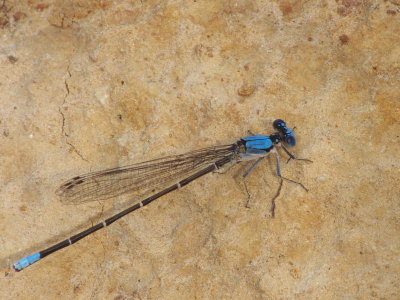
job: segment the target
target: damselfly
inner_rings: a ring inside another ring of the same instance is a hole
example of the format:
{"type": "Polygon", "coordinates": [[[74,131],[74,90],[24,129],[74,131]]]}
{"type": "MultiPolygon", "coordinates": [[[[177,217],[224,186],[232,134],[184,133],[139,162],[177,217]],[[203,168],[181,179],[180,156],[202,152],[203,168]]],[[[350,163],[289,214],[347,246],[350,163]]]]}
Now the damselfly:
{"type": "Polygon", "coordinates": [[[75,177],[61,185],[56,192],[65,202],[84,202],[110,198],[129,193],[148,189],[160,191],[105,220],[65,240],[35,254],[29,255],[12,265],[16,271],[20,271],[37,261],[63,248],[71,245],[83,238],[109,225],[133,211],[147,205],[160,197],[184,186],[196,179],[206,174],[217,170],[228,165],[245,161],[255,161],[243,175],[245,178],[259,162],[270,153],[275,153],[277,174],[280,178],[279,188],[272,199],[271,210],[272,218],[275,214],[275,199],[279,196],[284,179],[298,184],[307,191],[305,187],[300,183],[284,177],[281,174],[278,153],[275,146],[280,146],[286,152],[290,159],[305,160],[297,158],[287,150],[285,146],[292,147],[296,145],[295,134],[288,128],[283,120],[277,119],[273,123],[276,132],[268,136],[262,135],[254,135],[243,138],[233,144],[206,148],[179,155],[171,156],[136,164],[87,174],[75,177]]]}

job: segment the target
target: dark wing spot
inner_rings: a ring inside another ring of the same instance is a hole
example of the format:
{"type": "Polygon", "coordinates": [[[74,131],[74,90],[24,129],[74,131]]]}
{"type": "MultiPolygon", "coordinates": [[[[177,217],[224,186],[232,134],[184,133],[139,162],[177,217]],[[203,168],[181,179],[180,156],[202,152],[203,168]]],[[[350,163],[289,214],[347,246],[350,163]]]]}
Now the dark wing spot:
{"type": "Polygon", "coordinates": [[[84,182],[84,180],[79,180],[77,181],[71,181],[63,185],[63,187],[67,188],[65,189],[70,189],[84,182]]]}
{"type": "Polygon", "coordinates": [[[73,181],[70,181],[66,183],[61,186],[61,188],[64,187],[68,187],[72,185],[73,183],[73,181]]]}

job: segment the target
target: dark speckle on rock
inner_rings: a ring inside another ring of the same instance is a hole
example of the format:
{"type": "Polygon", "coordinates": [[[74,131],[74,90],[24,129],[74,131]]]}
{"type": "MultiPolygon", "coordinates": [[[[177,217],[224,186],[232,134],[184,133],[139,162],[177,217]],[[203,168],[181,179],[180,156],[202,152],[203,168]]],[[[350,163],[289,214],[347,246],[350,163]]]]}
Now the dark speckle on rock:
{"type": "Polygon", "coordinates": [[[343,34],[339,36],[339,40],[340,40],[342,44],[347,44],[349,41],[349,37],[345,34],[343,34]]]}
{"type": "Polygon", "coordinates": [[[15,57],[16,56],[10,55],[6,58],[8,58],[9,62],[14,63],[15,63],[19,60],[15,57]]]}

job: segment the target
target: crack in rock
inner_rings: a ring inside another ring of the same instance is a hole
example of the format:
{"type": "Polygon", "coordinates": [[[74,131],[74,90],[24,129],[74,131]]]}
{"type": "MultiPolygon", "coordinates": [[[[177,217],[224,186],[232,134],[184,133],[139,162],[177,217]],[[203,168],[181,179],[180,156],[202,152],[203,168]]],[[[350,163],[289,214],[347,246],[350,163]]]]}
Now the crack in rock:
{"type": "MultiPolygon", "coordinates": [[[[62,110],[70,93],[69,85],[68,83],[68,79],[67,77],[64,81],[65,89],[66,89],[66,93],[64,97],[62,105],[58,109],[60,114],[62,118],[62,122],[61,131],[62,134],[65,138],[66,144],[69,145],[73,152],[74,152],[83,160],[87,162],[89,161],[85,158],[83,156],[73,144],[68,140],[69,136],[65,129],[66,118],[62,110]]],[[[67,72],[70,78],[72,77],[71,73],[69,69],[69,64],[67,67],[67,72]]]]}

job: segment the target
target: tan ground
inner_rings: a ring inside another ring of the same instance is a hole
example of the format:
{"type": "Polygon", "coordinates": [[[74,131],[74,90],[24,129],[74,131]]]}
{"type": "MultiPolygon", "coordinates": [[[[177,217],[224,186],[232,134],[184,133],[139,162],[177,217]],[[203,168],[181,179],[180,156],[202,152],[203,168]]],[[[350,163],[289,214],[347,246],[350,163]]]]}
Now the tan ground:
{"type": "Polygon", "coordinates": [[[400,4],[399,0],[277,1],[82,1],[10,1],[0,1],[0,235],[0,299],[400,299],[400,200],[399,181],[400,127],[400,4]],[[42,260],[17,274],[10,265],[23,256],[40,250],[117,211],[118,201],[94,202],[76,206],[60,203],[53,191],[66,179],[81,173],[140,161],[212,145],[231,143],[251,132],[270,135],[274,118],[283,118],[295,129],[299,143],[293,151],[300,157],[311,158],[315,163],[291,162],[283,165],[283,174],[303,183],[311,190],[307,193],[294,184],[286,184],[278,201],[275,220],[270,217],[270,199],[277,187],[272,159],[266,160],[252,172],[247,180],[248,196],[241,176],[247,166],[235,166],[222,175],[211,174],[85,239],[42,260]]]}

